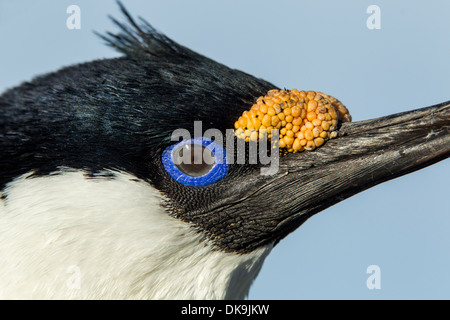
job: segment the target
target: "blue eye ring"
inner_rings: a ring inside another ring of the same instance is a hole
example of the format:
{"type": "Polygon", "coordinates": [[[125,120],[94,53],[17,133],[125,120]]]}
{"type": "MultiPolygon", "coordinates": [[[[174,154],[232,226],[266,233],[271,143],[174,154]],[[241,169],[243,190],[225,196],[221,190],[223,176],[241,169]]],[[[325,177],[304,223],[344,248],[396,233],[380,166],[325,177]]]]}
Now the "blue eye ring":
{"type": "Polygon", "coordinates": [[[162,163],[167,173],[176,181],[184,185],[196,187],[205,186],[216,182],[224,178],[228,171],[228,165],[226,151],[221,145],[208,138],[191,138],[193,139],[183,140],[168,147],[163,151],[162,158],[162,163]],[[210,151],[214,157],[215,161],[210,170],[206,174],[199,176],[191,176],[181,171],[175,164],[175,151],[188,144],[197,144],[202,146],[210,151]]]}

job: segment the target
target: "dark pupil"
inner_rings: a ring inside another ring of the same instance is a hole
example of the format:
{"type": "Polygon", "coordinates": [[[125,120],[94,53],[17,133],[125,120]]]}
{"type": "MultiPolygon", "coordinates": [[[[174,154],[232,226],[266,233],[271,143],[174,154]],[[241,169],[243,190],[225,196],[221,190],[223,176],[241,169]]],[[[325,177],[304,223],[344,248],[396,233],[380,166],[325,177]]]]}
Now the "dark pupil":
{"type": "Polygon", "coordinates": [[[184,173],[191,176],[202,176],[206,174],[211,170],[214,165],[214,156],[210,150],[201,145],[192,145],[185,145],[177,150],[174,154],[175,158],[174,161],[177,168],[184,173]]]}

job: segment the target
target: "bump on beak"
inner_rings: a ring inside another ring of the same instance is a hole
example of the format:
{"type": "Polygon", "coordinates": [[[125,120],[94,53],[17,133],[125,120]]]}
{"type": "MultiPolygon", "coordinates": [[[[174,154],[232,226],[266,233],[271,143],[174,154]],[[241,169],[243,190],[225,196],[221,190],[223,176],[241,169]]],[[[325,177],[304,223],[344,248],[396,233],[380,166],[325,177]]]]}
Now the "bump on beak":
{"type": "Polygon", "coordinates": [[[243,113],[235,123],[236,135],[247,142],[266,138],[271,139],[273,129],[279,130],[279,148],[289,152],[297,152],[305,150],[311,151],[323,145],[325,141],[336,137],[338,125],[343,122],[352,121],[349,111],[340,101],[333,97],[320,92],[312,91],[300,91],[294,90],[271,90],[264,96],[259,97],[250,110],[243,113]]]}

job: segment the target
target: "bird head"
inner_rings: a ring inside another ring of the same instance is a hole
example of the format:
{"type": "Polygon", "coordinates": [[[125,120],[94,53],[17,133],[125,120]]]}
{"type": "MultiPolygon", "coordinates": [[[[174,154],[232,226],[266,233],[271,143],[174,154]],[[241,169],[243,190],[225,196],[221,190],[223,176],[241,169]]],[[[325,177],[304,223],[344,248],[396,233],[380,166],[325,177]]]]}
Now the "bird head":
{"type": "MultiPolygon", "coordinates": [[[[326,141],[324,146],[314,148],[313,152],[288,152],[288,147],[280,148],[280,154],[272,154],[273,163],[263,163],[260,158],[252,162],[250,140],[246,139],[244,151],[238,149],[244,139],[239,139],[239,118],[269,94],[279,89],[274,85],[240,71],[231,69],[181,46],[157,31],[143,20],[139,26],[122,6],[122,10],[128,19],[129,27],[112,18],[121,29],[121,33],[101,36],[108,44],[124,53],[137,70],[119,69],[125,78],[113,86],[121,92],[106,95],[115,102],[104,102],[110,105],[120,105],[120,113],[139,112],[124,123],[124,131],[130,131],[129,122],[133,118],[142,125],[130,137],[140,136],[144,141],[138,144],[142,148],[129,163],[141,165],[137,176],[144,178],[168,196],[168,206],[173,216],[191,224],[221,250],[246,253],[266,244],[275,243],[297,228],[310,217],[332,205],[370,187],[449,157],[449,103],[366,121],[352,123],[347,109],[340,102],[335,111],[339,114],[334,134],[337,138],[326,141]],[[171,175],[161,162],[164,149],[176,145],[172,134],[180,128],[187,131],[189,137],[204,137],[208,131],[217,130],[220,136],[216,140],[227,152],[226,174],[215,182],[200,186],[186,184],[171,175]],[[276,167],[273,173],[264,174],[264,168],[269,170],[271,165],[276,167]],[[234,135],[226,134],[237,127],[234,135]],[[339,113],[339,107],[345,109],[339,113]]],[[[121,139],[128,146],[137,143],[121,139]]]]}
{"type": "MultiPolygon", "coordinates": [[[[254,141],[238,135],[249,128],[240,129],[239,119],[272,92],[294,93],[302,91],[283,90],[268,82],[240,71],[231,69],[172,41],[143,20],[137,23],[122,6],[127,23],[112,19],[121,32],[100,35],[108,44],[125,55],[119,58],[100,60],[63,69],[6,92],[0,99],[0,104],[5,110],[0,138],[3,149],[0,172],[0,183],[7,204],[16,178],[25,175],[29,181],[71,170],[81,170],[87,179],[114,179],[118,173],[125,173],[160,193],[159,205],[170,219],[179,221],[200,238],[198,242],[216,252],[243,257],[276,244],[315,214],[363,190],[445,159],[450,155],[450,102],[367,121],[351,122],[346,112],[333,105],[329,95],[317,93],[338,115],[329,135],[313,148],[297,147],[282,142],[282,124],[263,145],[263,140],[254,141]],[[199,149],[199,162],[179,164],[176,158],[188,154],[188,159],[195,160],[199,149]],[[266,152],[268,161],[261,161],[259,150],[266,152]]],[[[248,285],[235,296],[239,297],[248,290],[248,285]]]]}

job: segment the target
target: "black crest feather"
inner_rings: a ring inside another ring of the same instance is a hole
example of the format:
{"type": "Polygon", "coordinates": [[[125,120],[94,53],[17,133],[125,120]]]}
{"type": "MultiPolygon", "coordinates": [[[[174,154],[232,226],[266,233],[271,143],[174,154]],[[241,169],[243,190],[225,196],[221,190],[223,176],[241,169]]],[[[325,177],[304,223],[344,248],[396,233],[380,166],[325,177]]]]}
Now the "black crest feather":
{"type": "Polygon", "coordinates": [[[206,58],[185,47],[180,45],[157,30],[144,19],[138,16],[139,22],[138,24],[120,1],[117,1],[119,6],[128,23],[128,24],[123,23],[112,16],[108,16],[116,26],[120,29],[119,33],[106,32],[106,34],[95,33],[101,38],[110,46],[128,56],[139,60],[146,59],[154,59],[175,62],[185,62],[188,60],[201,60],[206,58]]]}

